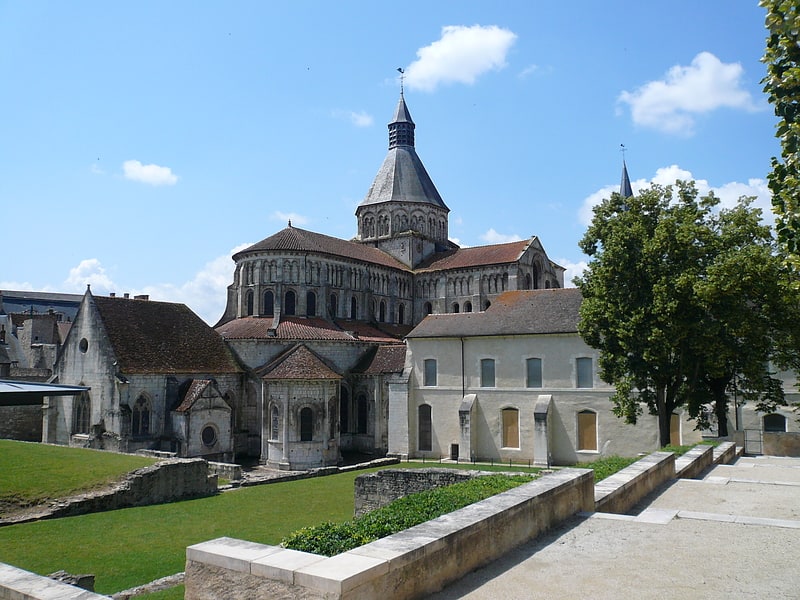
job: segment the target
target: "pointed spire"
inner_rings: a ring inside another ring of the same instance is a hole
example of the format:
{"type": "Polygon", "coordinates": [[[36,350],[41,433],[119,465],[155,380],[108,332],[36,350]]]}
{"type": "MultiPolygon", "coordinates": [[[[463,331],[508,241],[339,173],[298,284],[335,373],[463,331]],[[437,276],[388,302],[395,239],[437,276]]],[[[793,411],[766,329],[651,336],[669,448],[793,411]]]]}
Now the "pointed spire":
{"type": "Polygon", "coordinates": [[[624,198],[628,198],[633,196],[632,188],[629,177],[625,160],[623,158],[623,167],[620,188],[619,194],[624,198]]]}
{"type": "Polygon", "coordinates": [[[389,134],[389,150],[399,146],[415,146],[414,134],[415,126],[405,102],[402,90],[399,100],[392,122],[388,124],[389,134]]]}

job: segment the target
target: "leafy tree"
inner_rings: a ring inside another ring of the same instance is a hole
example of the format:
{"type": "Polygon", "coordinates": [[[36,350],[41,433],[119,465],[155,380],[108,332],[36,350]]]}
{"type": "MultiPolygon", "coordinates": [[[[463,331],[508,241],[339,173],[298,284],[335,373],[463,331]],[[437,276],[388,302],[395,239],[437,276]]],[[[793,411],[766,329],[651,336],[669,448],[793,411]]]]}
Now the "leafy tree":
{"type": "Polygon", "coordinates": [[[772,199],[773,209],[777,216],[776,226],[778,241],[783,249],[788,252],[788,262],[796,268],[800,267],[800,6],[796,0],[761,0],[760,5],[767,9],[766,26],[769,32],[765,54],[762,60],[767,64],[767,75],[763,80],[764,88],[779,120],[776,133],[781,142],[782,162],[773,157],[769,185],[773,195],[772,199]]]}
{"type": "MultiPolygon", "coordinates": [[[[735,382],[766,407],[782,401],[782,388],[769,372],[769,362],[775,354],[775,341],[788,317],[778,311],[793,306],[781,263],[774,256],[770,229],[760,224],[760,213],[743,200],[734,209],[717,211],[719,200],[712,195],[700,198],[693,183],[677,182],[675,186],[654,186],[626,199],[616,193],[595,208],[593,221],[579,245],[590,258],[588,269],[576,282],[583,294],[579,331],[589,345],[600,350],[599,371],[604,381],[615,385],[614,413],[635,424],[644,404],[658,419],[661,446],[670,444],[670,418],[675,409],[687,403],[691,414],[704,424],[703,405],[712,400],[723,431],[726,427],[727,391],[735,382]]],[[[785,345],[787,357],[792,354],[790,343],[785,345]]]]}

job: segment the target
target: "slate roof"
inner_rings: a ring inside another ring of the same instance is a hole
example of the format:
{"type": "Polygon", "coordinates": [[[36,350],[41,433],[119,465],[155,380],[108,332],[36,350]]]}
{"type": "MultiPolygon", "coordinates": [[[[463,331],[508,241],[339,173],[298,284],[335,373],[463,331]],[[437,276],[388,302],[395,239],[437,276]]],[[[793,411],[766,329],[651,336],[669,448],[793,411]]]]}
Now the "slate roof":
{"type": "Polygon", "coordinates": [[[360,203],[360,207],[387,202],[410,202],[432,204],[449,211],[416,152],[414,145],[414,125],[403,97],[402,92],[393,119],[389,126],[389,150],[364,200],[360,203]]]}
{"type": "Polygon", "coordinates": [[[233,255],[233,260],[236,261],[250,253],[269,250],[274,251],[310,252],[372,263],[376,265],[407,271],[408,267],[388,254],[373,247],[297,228],[290,225],[277,233],[233,255]]]}
{"type": "Polygon", "coordinates": [[[330,379],[342,379],[341,375],[330,366],[318,355],[303,344],[297,344],[267,364],[257,369],[256,373],[266,380],[293,379],[309,380],[330,379]]]}
{"type": "Polygon", "coordinates": [[[119,369],[125,374],[142,373],[237,373],[243,371],[221,336],[184,304],[96,296],[92,298],[106,331],[117,360],[119,369]]]}
{"type": "Polygon", "coordinates": [[[412,338],[494,336],[510,335],[576,333],[582,296],[578,288],[565,288],[506,292],[497,297],[485,312],[432,315],[427,316],[407,337],[412,338]]]}
{"type": "Polygon", "coordinates": [[[535,238],[500,244],[463,248],[434,254],[429,259],[422,263],[415,269],[416,273],[481,266],[510,263],[519,259],[535,238]]]}
{"type": "Polygon", "coordinates": [[[368,375],[394,373],[399,373],[403,371],[405,366],[406,348],[405,344],[394,344],[392,345],[382,345],[374,347],[367,352],[353,369],[353,372],[368,375]]]}

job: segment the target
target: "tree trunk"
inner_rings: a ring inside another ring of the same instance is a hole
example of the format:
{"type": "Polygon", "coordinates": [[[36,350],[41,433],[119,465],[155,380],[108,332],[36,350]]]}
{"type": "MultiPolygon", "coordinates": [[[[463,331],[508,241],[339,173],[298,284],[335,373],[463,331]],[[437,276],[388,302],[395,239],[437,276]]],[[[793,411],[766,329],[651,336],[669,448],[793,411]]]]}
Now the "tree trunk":
{"type": "Polygon", "coordinates": [[[710,388],[718,425],[718,437],[728,437],[728,421],[727,417],[728,401],[726,393],[728,379],[715,379],[710,382],[710,388]]]}
{"type": "Polygon", "coordinates": [[[671,417],[672,410],[668,410],[666,398],[666,387],[658,387],[656,390],[656,405],[658,414],[659,436],[660,447],[664,447],[670,445],[671,437],[670,433],[671,417]]]}

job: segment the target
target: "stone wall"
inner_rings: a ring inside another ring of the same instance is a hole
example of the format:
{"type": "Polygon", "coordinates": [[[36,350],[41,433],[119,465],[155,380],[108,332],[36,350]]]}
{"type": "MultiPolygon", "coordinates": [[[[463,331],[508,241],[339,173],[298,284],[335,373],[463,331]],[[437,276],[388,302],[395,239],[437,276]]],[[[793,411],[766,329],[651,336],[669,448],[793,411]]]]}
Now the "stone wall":
{"type": "Polygon", "coordinates": [[[593,473],[589,470],[567,468],[393,535],[330,558],[308,553],[228,538],[222,538],[187,547],[185,598],[189,600],[249,600],[256,597],[318,599],[401,599],[426,597],[481,566],[493,561],[515,547],[558,525],[575,513],[593,510],[593,473]]]}
{"type": "Polygon", "coordinates": [[[693,448],[675,460],[675,477],[681,479],[699,479],[704,471],[712,466],[714,459],[714,447],[710,445],[698,445],[693,448]]]}
{"type": "Polygon", "coordinates": [[[477,476],[491,474],[486,472],[472,471],[461,471],[454,469],[438,468],[428,469],[388,469],[377,472],[358,476],[355,481],[355,516],[357,517],[388,504],[407,495],[462,482],[477,476]]]}
{"type": "Polygon", "coordinates": [[[107,490],[79,495],[54,504],[35,515],[0,520],[0,525],[4,525],[47,518],[57,518],[137,506],[156,504],[191,498],[213,495],[217,490],[217,475],[208,475],[208,465],[204,459],[176,459],[164,461],[131,472],[122,480],[107,490]]]}
{"type": "Polygon", "coordinates": [[[800,433],[794,432],[763,432],[762,442],[763,454],[771,456],[800,457],[800,433]]]}
{"type": "Polygon", "coordinates": [[[671,452],[654,452],[611,476],[595,484],[595,511],[604,513],[625,514],[635,505],[651,492],[675,477],[675,455],[671,452]]]}
{"type": "Polygon", "coordinates": [[[10,439],[23,441],[42,442],[42,405],[22,406],[14,406],[0,407],[0,439],[10,439]]]}

